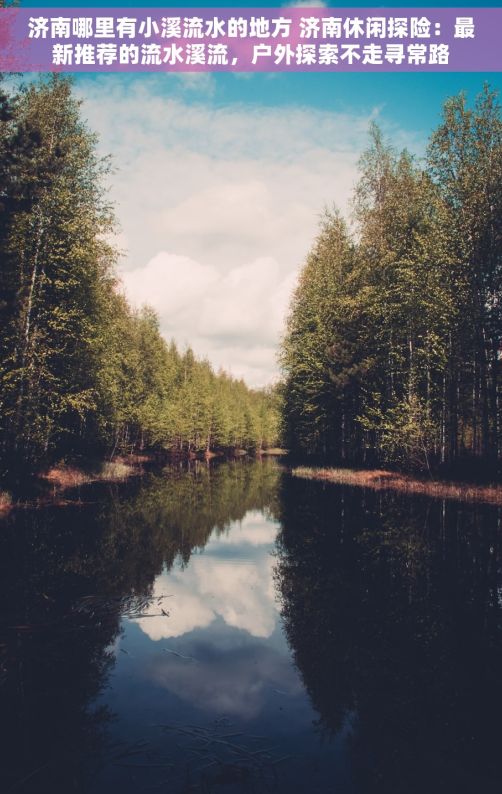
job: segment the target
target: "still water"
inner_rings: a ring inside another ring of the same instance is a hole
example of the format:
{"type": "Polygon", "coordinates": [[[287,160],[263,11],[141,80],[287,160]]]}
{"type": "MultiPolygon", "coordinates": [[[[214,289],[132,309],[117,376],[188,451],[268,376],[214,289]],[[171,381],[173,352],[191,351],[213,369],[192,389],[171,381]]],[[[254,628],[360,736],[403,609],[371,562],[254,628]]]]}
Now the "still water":
{"type": "Polygon", "coordinates": [[[307,792],[311,794],[395,794],[421,792],[501,792],[502,784],[501,514],[499,509],[294,480],[272,461],[164,469],[122,486],[100,486],[71,494],[74,504],[13,512],[0,523],[0,589],[1,791],[33,794],[179,792],[307,792]]]}

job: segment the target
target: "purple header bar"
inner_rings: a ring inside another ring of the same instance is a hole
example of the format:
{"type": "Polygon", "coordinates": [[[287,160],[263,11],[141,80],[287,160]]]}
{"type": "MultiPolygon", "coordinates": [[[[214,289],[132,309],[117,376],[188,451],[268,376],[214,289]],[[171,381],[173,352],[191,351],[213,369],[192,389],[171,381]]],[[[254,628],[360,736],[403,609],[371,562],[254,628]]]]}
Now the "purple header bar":
{"type": "Polygon", "coordinates": [[[6,72],[304,72],[404,72],[453,72],[502,72],[502,8],[338,8],[282,7],[277,9],[265,8],[0,8],[0,72],[6,72]]]}

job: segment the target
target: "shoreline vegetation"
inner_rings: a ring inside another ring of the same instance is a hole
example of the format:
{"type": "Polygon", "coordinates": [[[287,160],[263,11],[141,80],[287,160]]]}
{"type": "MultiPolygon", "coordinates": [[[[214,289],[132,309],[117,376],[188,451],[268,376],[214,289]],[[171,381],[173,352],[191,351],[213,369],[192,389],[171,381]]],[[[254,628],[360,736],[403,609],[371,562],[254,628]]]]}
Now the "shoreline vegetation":
{"type": "Polygon", "coordinates": [[[54,465],[46,472],[41,473],[38,478],[42,483],[46,483],[53,487],[54,491],[59,493],[68,489],[97,482],[120,482],[132,476],[138,475],[144,472],[143,464],[148,463],[150,459],[146,456],[133,455],[129,456],[120,456],[110,461],[104,461],[99,463],[87,470],[78,466],[67,464],[54,465]]]}
{"type": "Polygon", "coordinates": [[[0,491],[0,518],[15,508],[35,508],[51,505],[61,506],[76,501],[65,499],[63,495],[67,491],[100,482],[105,483],[121,483],[132,477],[137,477],[144,473],[144,465],[152,461],[149,456],[133,455],[116,456],[113,460],[91,462],[85,467],[72,463],[61,463],[53,465],[48,469],[38,472],[33,479],[33,485],[36,490],[36,494],[15,498],[10,491],[0,491]]]}
{"type": "MultiPolygon", "coordinates": [[[[143,475],[147,467],[160,465],[157,457],[149,454],[145,455],[132,453],[117,456],[110,460],[96,461],[85,466],[74,463],[61,462],[36,474],[34,481],[40,490],[35,497],[15,499],[9,491],[0,490],[0,518],[15,508],[30,508],[51,505],[63,506],[75,501],[64,497],[65,492],[96,483],[122,483],[131,478],[143,475]]],[[[162,463],[171,463],[176,462],[188,465],[196,461],[208,463],[214,460],[239,460],[245,458],[259,459],[269,457],[282,457],[287,455],[287,451],[278,447],[258,450],[251,454],[243,449],[235,449],[231,451],[207,452],[180,457],[172,454],[162,456],[162,463]]]]}
{"type": "Polygon", "coordinates": [[[425,496],[438,499],[476,503],[481,503],[502,506],[502,485],[483,485],[458,481],[423,479],[399,472],[382,469],[366,470],[343,468],[298,466],[291,469],[292,477],[379,491],[394,491],[414,496],[425,496]]]}

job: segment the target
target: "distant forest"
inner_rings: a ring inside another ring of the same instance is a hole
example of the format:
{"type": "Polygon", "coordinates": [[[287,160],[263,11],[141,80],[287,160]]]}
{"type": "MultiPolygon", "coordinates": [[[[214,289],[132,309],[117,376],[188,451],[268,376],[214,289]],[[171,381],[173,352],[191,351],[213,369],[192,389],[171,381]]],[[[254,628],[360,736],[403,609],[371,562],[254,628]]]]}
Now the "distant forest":
{"type": "Polygon", "coordinates": [[[141,450],[168,450],[183,454],[240,448],[256,451],[277,442],[278,412],[274,392],[254,390],[223,372],[215,373],[207,361],[197,359],[191,349],[181,351],[161,337],[158,319],[152,309],[132,310],[122,293],[116,272],[118,254],[111,242],[115,223],[105,188],[111,162],[98,156],[96,136],[87,129],[69,79],[57,75],[26,85],[14,91],[0,85],[0,475],[36,470],[58,460],[76,460],[141,450]]]}
{"type": "Polygon", "coordinates": [[[360,159],[358,183],[354,195],[354,222],[350,229],[336,210],[325,213],[316,241],[304,266],[290,310],[281,353],[284,376],[285,443],[296,456],[320,458],[345,465],[388,465],[425,471],[450,470],[492,473],[498,471],[501,457],[502,217],[502,122],[497,95],[486,86],[471,108],[463,94],[446,100],[438,128],[431,134],[425,158],[418,160],[406,151],[396,152],[374,125],[369,148],[360,159]]]}

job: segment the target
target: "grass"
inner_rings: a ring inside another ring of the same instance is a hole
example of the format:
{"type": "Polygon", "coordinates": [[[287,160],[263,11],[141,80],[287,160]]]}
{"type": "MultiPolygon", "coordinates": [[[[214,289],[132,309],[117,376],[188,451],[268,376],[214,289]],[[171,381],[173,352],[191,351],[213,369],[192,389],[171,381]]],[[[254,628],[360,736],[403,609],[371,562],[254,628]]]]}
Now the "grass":
{"type": "Polygon", "coordinates": [[[325,468],[297,467],[292,470],[292,475],[299,478],[343,484],[375,490],[391,490],[406,493],[412,495],[423,495],[443,499],[491,504],[496,505],[502,505],[502,486],[496,485],[490,485],[484,486],[467,483],[420,479],[405,474],[383,470],[357,470],[337,468],[325,468]]]}
{"type": "Polygon", "coordinates": [[[119,457],[114,460],[101,463],[95,470],[87,471],[71,465],[63,463],[53,467],[40,477],[48,482],[58,490],[64,490],[95,482],[120,482],[137,473],[140,465],[138,461],[119,457]]]}
{"type": "Polygon", "coordinates": [[[9,492],[4,491],[0,491],[0,515],[7,512],[11,509],[12,505],[12,498],[9,492]]]}

